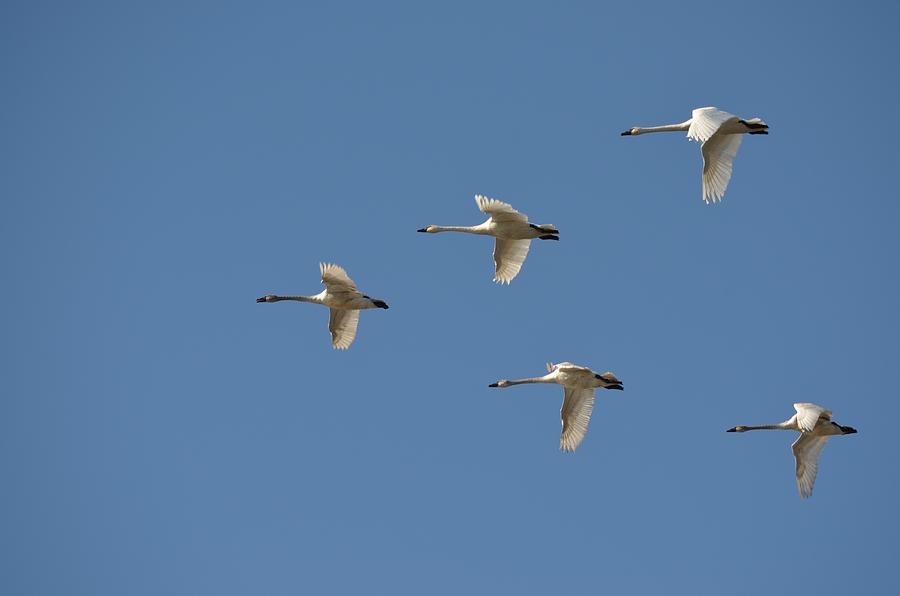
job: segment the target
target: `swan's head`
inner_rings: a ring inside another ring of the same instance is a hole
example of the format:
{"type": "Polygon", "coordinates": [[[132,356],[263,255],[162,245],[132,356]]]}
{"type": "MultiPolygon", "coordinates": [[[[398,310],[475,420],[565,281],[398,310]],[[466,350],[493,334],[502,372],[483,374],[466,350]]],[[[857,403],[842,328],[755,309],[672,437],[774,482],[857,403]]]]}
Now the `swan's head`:
{"type": "Polygon", "coordinates": [[[438,226],[432,225],[430,225],[423,228],[417,230],[417,232],[426,233],[434,233],[438,232],[438,226]]]}
{"type": "Polygon", "coordinates": [[[748,428],[744,426],[737,426],[727,430],[726,432],[745,432],[748,428]]]}
{"type": "Polygon", "coordinates": [[[274,302],[275,300],[274,301],[275,296],[271,295],[267,295],[256,299],[257,304],[258,303],[267,302],[274,302]]]}
{"type": "Polygon", "coordinates": [[[500,380],[496,382],[489,385],[489,387],[496,388],[502,388],[507,387],[511,385],[510,381],[503,379],[505,380],[500,380]]]}
{"type": "Polygon", "coordinates": [[[620,136],[635,136],[641,134],[642,130],[642,129],[638,127],[634,127],[622,132],[620,136]]]}

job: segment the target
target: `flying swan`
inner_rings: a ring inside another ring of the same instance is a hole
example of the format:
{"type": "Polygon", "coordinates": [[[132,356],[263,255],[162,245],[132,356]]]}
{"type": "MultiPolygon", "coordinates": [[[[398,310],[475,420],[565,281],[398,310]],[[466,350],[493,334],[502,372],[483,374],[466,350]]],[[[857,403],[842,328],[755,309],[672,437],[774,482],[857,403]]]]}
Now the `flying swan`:
{"type": "Polygon", "coordinates": [[[586,434],[592,411],[594,400],[594,388],[623,390],[622,382],[610,371],[599,375],[590,369],[567,362],[557,364],[547,363],[548,374],[541,377],[529,378],[517,380],[501,380],[489,385],[489,387],[505,388],[514,385],[530,383],[554,383],[564,386],[564,399],[560,414],[562,426],[560,441],[560,449],[567,452],[575,451],[586,434]]]}
{"type": "Polygon", "coordinates": [[[855,434],[857,430],[848,426],[841,426],[831,420],[832,412],[818,405],[811,403],[793,403],[796,413],[790,419],[774,425],[752,426],[737,426],[727,430],[727,432],[745,432],[750,430],[767,429],[793,430],[801,433],[799,437],[791,446],[796,462],[796,481],[801,498],[807,498],[811,496],[817,473],[818,458],[829,437],[835,435],[855,434]]]}
{"type": "Polygon", "coordinates": [[[289,300],[316,303],[330,308],[329,329],[332,339],[332,346],[336,349],[347,349],[354,341],[358,323],[360,310],[374,308],[388,309],[389,307],[383,300],[375,299],[360,293],[343,268],[335,264],[320,263],[321,279],[326,288],[321,293],[311,296],[286,296],[268,295],[257,299],[257,303],[289,300]]]}
{"type": "Polygon", "coordinates": [[[743,134],[768,134],[768,125],[759,118],[745,120],[714,107],[706,107],[693,110],[691,119],[679,124],[644,128],[635,127],[623,132],[620,136],[635,136],[652,132],[687,131],[687,138],[701,143],[701,151],[704,163],[702,181],[702,196],[704,201],[714,203],[722,199],[732,174],[732,163],[740,146],[743,134]]]}
{"type": "Polygon", "coordinates": [[[430,225],[416,231],[424,233],[436,233],[450,231],[492,236],[496,238],[493,255],[495,263],[495,282],[509,284],[517,275],[529,251],[531,240],[537,238],[544,240],[559,240],[559,232],[553,224],[538,225],[529,223],[526,215],[518,212],[509,204],[477,194],[475,200],[480,210],[490,216],[486,221],[476,226],[442,226],[430,225]]]}

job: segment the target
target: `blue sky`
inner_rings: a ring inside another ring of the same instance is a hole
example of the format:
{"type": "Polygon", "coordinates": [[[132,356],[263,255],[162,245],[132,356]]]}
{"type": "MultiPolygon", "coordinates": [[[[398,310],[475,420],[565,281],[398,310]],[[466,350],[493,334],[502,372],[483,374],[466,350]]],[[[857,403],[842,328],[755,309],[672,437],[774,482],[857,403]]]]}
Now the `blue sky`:
{"type": "Polygon", "coordinates": [[[859,593],[888,593],[898,546],[897,365],[900,347],[898,156],[889,118],[899,104],[897,8],[889,3],[620,3],[619,8],[592,3],[229,3],[7,2],[0,6],[0,156],[3,398],[0,402],[0,588],[16,595],[608,593],[776,594],[852,588],[859,593]],[[700,149],[680,134],[620,138],[625,128],[679,122],[706,104],[769,122],[770,136],[745,138],[724,203],[709,207],[700,200],[700,149]],[[477,224],[476,192],[507,201],[536,221],[559,226],[561,243],[537,243],[511,287],[494,285],[489,238],[415,234],[424,224],[477,224]],[[587,439],[573,455],[558,451],[560,388],[547,385],[488,390],[495,379],[538,375],[546,361],[569,360],[618,374],[627,390],[600,393],[587,439]],[[820,402],[860,434],[833,439],[823,453],[814,496],[801,502],[794,483],[790,433],[725,434],[732,425],[783,421],[798,401],[820,402]],[[365,293],[385,299],[392,309],[362,312],[357,340],[347,353],[330,349],[326,309],[304,304],[256,305],[260,294],[319,292],[319,261],[342,264],[365,293]]]}

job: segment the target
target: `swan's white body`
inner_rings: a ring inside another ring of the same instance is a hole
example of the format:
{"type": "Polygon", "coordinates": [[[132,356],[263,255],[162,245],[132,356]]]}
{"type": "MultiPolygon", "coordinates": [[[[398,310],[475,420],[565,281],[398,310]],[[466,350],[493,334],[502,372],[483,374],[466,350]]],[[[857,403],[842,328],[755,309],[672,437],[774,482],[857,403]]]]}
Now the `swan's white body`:
{"type": "Polygon", "coordinates": [[[768,134],[768,126],[759,118],[744,120],[736,116],[713,107],[693,109],[691,119],[679,124],[654,127],[634,127],[622,133],[623,136],[635,136],[652,132],[687,131],[688,138],[701,143],[701,151],[704,163],[702,181],[702,197],[707,203],[722,200],[732,174],[732,164],[741,143],[743,134],[768,134]]]}
{"type": "Polygon", "coordinates": [[[610,371],[599,375],[590,369],[567,362],[557,364],[547,363],[548,374],[541,377],[529,378],[517,380],[501,380],[489,386],[503,388],[519,384],[534,383],[552,383],[562,385],[564,389],[564,400],[560,413],[562,428],[560,440],[560,449],[569,452],[575,451],[582,441],[587,431],[594,402],[594,388],[602,388],[623,390],[622,382],[610,371]]]}
{"type": "Polygon", "coordinates": [[[832,412],[818,405],[810,403],[797,403],[793,405],[797,413],[784,422],[772,425],[756,426],[736,426],[726,432],[745,432],[749,430],[769,429],[778,430],[793,430],[801,433],[799,437],[791,446],[796,462],[796,479],[799,493],[803,499],[811,496],[817,473],[818,458],[830,436],[857,433],[855,428],[839,425],[831,420],[832,412]]]}
{"type": "Polygon", "coordinates": [[[336,349],[347,349],[355,339],[358,323],[360,310],[375,308],[387,309],[388,305],[382,300],[374,299],[362,294],[356,287],[343,268],[334,264],[320,263],[321,280],[325,287],[324,291],[312,296],[286,296],[268,295],[257,299],[257,302],[274,302],[288,300],[316,303],[328,307],[330,311],[329,328],[332,338],[332,346],[336,349]]]}
{"type": "Polygon", "coordinates": [[[531,240],[536,238],[559,240],[559,232],[553,224],[540,225],[530,224],[526,215],[518,212],[509,204],[480,195],[476,195],[475,200],[480,210],[490,216],[486,221],[476,226],[442,226],[430,225],[417,231],[427,233],[437,233],[450,231],[492,236],[496,239],[493,255],[495,263],[495,282],[509,284],[518,274],[530,248],[531,240]]]}

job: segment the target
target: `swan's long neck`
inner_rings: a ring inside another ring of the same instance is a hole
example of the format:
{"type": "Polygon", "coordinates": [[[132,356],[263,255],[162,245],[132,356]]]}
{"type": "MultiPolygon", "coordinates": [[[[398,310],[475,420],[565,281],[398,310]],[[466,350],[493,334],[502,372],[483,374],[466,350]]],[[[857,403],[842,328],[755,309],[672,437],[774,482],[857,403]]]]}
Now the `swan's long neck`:
{"type": "Polygon", "coordinates": [[[447,232],[459,232],[475,234],[485,234],[487,231],[479,226],[432,226],[431,230],[428,230],[432,233],[447,232]]]}
{"type": "Polygon", "coordinates": [[[550,377],[550,375],[545,375],[547,376],[521,379],[517,380],[512,380],[508,381],[508,385],[513,385],[533,383],[555,383],[550,377]]]}
{"type": "Polygon", "coordinates": [[[748,426],[741,426],[737,427],[741,433],[742,432],[752,430],[790,430],[786,422],[775,424],[770,425],[748,426]]]}
{"type": "Polygon", "coordinates": [[[666,125],[653,127],[637,128],[638,132],[635,134],[641,134],[659,132],[686,131],[690,128],[691,120],[689,120],[679,124],[666,125]]]}
{"type": "Polygon", "coordinates": [[[271,302],[284,301],[288,300],[295,301],[315,303],[321,303],[320,299],[315,296],[279,296],[271,296],[267,301],[271,302]]]}

